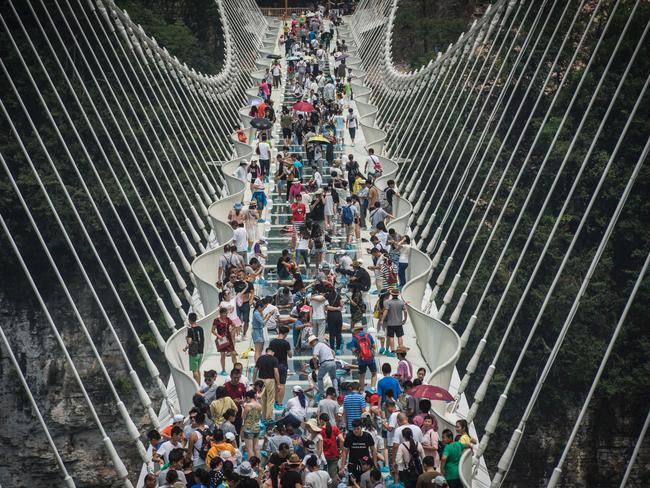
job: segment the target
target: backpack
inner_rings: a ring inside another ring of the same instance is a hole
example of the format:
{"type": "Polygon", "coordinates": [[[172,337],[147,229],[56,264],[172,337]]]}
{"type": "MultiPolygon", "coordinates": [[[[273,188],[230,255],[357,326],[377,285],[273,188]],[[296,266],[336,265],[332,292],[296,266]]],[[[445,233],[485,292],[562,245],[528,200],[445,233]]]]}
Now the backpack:
{"type": "Polygon", "coordinates": [[[365,333],[363,337],[358,334],[353,336],[357,340],[359,355],[359,359],[365,361],[370,361],[374,358],[373,349],[368,335],[365,333]]]}
{"type": "Polygon", "coordinates": [[[202,441],[201,448],[198,449],[194,448],[197,450],[199,458],[205,460],[207,454],[211,447],[210,443],[206,441],[206,437],[205,433],[209,430],[207,428],[203,430],[196,430],[196,432],[200,433],[202,441]]]}
{"type": "Polygon", "coordinates": [[[230,277],[231,271],[235,266],[232,261],[233,257],[232,256],[229,258],[225,258],[226,263],[224,267],[224,273],[222,277],[222,280],[224,283],[227,282],[230,277]]]}
{"type": "Polygon", "coordinates": [[[363,280],[359,280],[361,287],[360,286],[361,291],[365,292],[369,291],[371,286],[371,282],[370,277],[368,273],[365,269],[359,269],[359,274],[363,275],[363,280]]]}
{"type": "Polygon", "coordinates": [[[351,208],[351,205],[347,205],[342,207],[342,221],[344,224],[349,225],[353,223],[353,212],[351,208]]]}
{"type": "Polygon", "coordinates": [[[411,451],[405,443],[401,443],[408,449],[410,455],[410,459],[408,465],[408,473],[414,473],[416,477],[423,473],[423,468],[419,453],[417,449],[417,444],[415,450],[411,451]]]}

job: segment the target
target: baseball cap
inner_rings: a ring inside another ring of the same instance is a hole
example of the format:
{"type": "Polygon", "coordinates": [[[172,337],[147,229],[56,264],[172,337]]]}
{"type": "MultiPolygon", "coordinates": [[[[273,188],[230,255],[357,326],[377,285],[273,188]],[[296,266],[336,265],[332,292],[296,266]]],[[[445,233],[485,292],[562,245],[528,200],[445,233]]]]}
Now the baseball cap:
{"type": "Polygon", "coordinates": [[[236,435],[231,432],[227,432],[225,435],[225,439],[226,439],[230,441],[234,441],[236,437],[234,436],[236,435]]]}
{"type": "Polygon", "coordinates": [[[173,418],[173,423],[180,422],[184,421],[184,415],[180,414],[175,414],[173,418]]]}

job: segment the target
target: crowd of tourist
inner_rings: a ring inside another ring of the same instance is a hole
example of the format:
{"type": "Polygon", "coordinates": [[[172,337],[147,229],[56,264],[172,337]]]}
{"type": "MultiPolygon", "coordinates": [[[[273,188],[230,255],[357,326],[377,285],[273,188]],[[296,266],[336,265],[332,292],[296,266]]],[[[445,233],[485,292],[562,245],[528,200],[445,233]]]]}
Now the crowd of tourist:
{"type": "Polygon", "coordinates": [[[456,423],[455,432],[439,429],[430,401],[410,395],[412,387],[424,384],[425,368],[414,369],[403,340],[407,312],[399,291],[406,281],[411,239],[387,228],[398,192],[392,179],[381,192],[373,183],[382,173],[381,159],[370,149],[361,164],[352,153],[345,157],[344,147],[354,146],[358,120],[354,110],[352,76],[345,64],[347,46],[336,38],[334,25],[323,8],[285,20],[280,42],[285,58],[274,60],[259,87],[263,103],[251,106],[251,115],[279,123],[280,133],[276,139],[272,129],[260,129],[255,145],[256,160],[242,163],[235,176],[249,182],[250,201],[236,203],[227,216],[235,236],[219,258],[217,285],[221,301],[208,338],[195,313],[190,313],[185,347],[191,371],[199,387],[193,399],[193,409],[173,417],[171,424],[148,434],[156,470],[146,476],[145,487],[292,488],[378,488],[398,484],[406,488],[459,487],[458,465],[463,451],[474,443],[463,420],[456,423]],[[269,189],[275,209],[285,207],[287,219],[281,230],[286,246],[272,259],[264,224],[269,189]],[[205,369],[203,354],[210,339],[215,343],[220,369],[205,369]],[[284,102],[278,118],[271,95],[274,90],[285,90],[284,102]],[[369,229],[368,266],[360,253],[363,229],[369,229]],[[344,319],[348,312],[350,339],[344,341],[344,319]],[[237,343],[251,343],[250,349],[238,356],[237,343]],[[369,310],[371,294],[377,295],[373,310],[369,310]],[[347,352],[355,358],[350,362],[343,360],[347,352]]]}

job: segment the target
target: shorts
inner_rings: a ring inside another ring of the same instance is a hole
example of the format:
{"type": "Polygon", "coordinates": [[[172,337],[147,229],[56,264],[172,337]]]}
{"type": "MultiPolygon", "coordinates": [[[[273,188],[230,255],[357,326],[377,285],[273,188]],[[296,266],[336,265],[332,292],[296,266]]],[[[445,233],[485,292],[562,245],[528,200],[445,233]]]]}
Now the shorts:
{"type": "Polygon", "coordinates": [[[387,325],[387,337],[403,337],[404,335],[404,330],[402,325],[395,326],[391,325],[387,325]]]}
{"type": "Polygon", "coordinates": [[[254,344],[263,343],[265,342],[264,333],[264,332],[263,328],[253,328],[252,331],[252,340],[254,344]]]}
{"type": "Polygon", "coordinates": [[[288,365],[284,364],[279,364],[278,367],[279,377],[280,383],[281,385],[285,385],[287,380],[288,370],[288,365]]]}
{"type": "Polygon", "coordinates": [[[244,302],[242,305],[237,307],[237,315],[242,322],[249,322],[250,314],[250,302],[244,302]]]}
{"type": "Polygon", "coordinates": [[[248,440],[253,440],[258,439],[260,434],[258,430],[258,432],[253,432],[244,430],[243,432],[242,430],[242,435],[243,439],[248,440]]]}
{"type": "Polygon", "coordinates": [[[363,374],[362,375],[366,373],[366,372],[368,368],[373,375],[377,372],[377,367],[375,359],[373,359],[369,361],[358,360],[358,368],[359,374],[363,374]]]}
{"type": "Polygon", "coordinates": [[[292,129],[290,128],[283,128],[282,131],[283,137],[286,138],[291,138],[292,136],[292,129]]]}
{"type": "Polygon", "coordinates": [[[345,229],[346,237],[350,236],[354,234],[354,224],[344,224],[345,229]]]}
{"type": "Polygon", "coordinates": [[[293,224],[296,237],[298,237],[303,226],[304,226],[304,222],[302,221],[298,221],[300,222],[294,222],[293,224]]]}
{"type": "Polygon", "coordinates": [[[200,367],[202,363],[203,355],[204,354],[198,354],[194,356],[189,356],[189,365],[190,371],[195,372],[200,370],[200,367]]]}

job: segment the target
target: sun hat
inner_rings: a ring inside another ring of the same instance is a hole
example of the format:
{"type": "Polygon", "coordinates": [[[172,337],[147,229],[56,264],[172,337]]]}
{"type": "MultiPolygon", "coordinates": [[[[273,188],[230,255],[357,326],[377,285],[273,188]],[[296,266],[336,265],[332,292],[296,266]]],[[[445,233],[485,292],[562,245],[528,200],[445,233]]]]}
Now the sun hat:
{"type": "Polygon", "coordinates": [[[173,418],[173,423],[181,422],[184,421],[184,415],[180,414],[175,414],[173,418]]]}
{"type": "Polygon", "coordinates": [[[256,200],[252,200],[249,202],[249,206],[251,207],[255,207],[257,206],[257,202],[256,200]]]}
{"type": "Polygon", "coordinates": [[[315,432],[320,432],[321,430],[321,428],[319,427],[316,419],[313,418],[304,423],[306,424],[305,425],[315,432]]]}
{"type": "Polygon", "coordinates": [[[302,392],[303,390],[303,388],[299,385],[295,385],[293,388],[293,392],[295,393],[302,392]]]}
{"type": "Polygon", "coordinates": [[[234,210],[235,209],[242,209],[243,207],[242,203],[240,202],[238,202],[233,205],[234,210]]]}
{"type": "Polygon", "coordinates": [[[233,471],[238,475],[244,477],[253,478],[257,478],[257,473],[253,470],[251,465],[249,461],[244,461],[233,471]]]}
{"type": "Polygon", "coordinates": [[[310,335],[307,342],[310,343],[314,341],[316,341],[319,339],[314,335],[310,335]]]}
{"type": "Polygon", "coordinates": [[[397,353],[404,353],[404,354],[409,351],[409,348],[405,346],[400,346],[394,351],[397,353]]]}
{"type": "Polygon", "coordinates": [[[352,330],[353,332],[358,330],[363,331],[364,329],[363,325],[359,324],[357,324],[353,326],[352,330]]]}
{"type": "Polygon", "coordinates": [[[400,290],[396,288],[391,288],[390,290],[390,294],[394,296],[399,296],[400,294],[400,290]]]}
{"type": "Polygon", "coordinates": [[[301,464],[301,460],[299,456],[297,454],[293,453],[288,457],[287,462],[288,465],[299,465],[301,464]]]}

